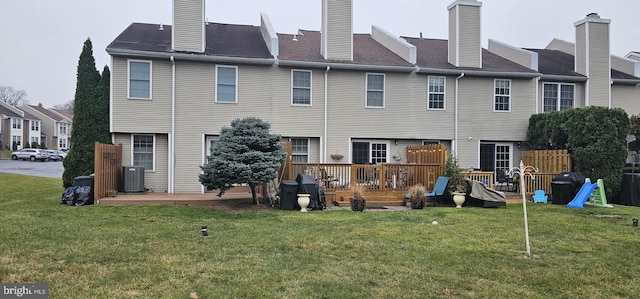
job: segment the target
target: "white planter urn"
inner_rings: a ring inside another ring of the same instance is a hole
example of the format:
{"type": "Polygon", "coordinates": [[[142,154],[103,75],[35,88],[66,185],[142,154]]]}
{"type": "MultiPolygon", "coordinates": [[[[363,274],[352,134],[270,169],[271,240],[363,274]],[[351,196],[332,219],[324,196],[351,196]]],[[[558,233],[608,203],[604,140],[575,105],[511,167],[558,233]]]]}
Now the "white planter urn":
{"type": "Polygon", "coordinates": [[[453,192],[453,200],[456,205],[456,208],[461,208],[465,201],[465,194],[463,193],[457,192],[453,192]]]}
{"type": "Polygon", "coordinates": [[[300,212],[308,212],[307,208],[310,202],[310,194],[298,194],[298,196],[297,200],[298,204],[301,208],[300,212]]]}

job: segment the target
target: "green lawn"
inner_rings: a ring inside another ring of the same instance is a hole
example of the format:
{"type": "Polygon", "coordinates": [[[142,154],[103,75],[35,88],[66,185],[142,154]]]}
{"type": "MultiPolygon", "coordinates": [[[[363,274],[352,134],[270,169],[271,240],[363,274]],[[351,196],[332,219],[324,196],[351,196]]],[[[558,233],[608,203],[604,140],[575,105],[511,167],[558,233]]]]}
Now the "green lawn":
{"type": "Polygon", "coordinates": [[[524,258],[525,245],[522,206],[515,204],[496,209],[442,207],[393,212],[316,211],[309,213],[274,210],[216,210],[204,207],[168,206],[101,206],[69,207],[60,204],[61,180],[4,174],[0,173],[0,282],[40,282],[49,284],[50,298],[189,298],[193,291],[201,298],[637,298],[640,293],[640,227],[632,227],[632,218],[640,217],[640,208],[633,207],[569,209],[558,205],[528,204],[531,252],[537,258],[524,258]],[[210,236],[202,237],[200,225],[208,225],[210,236]]]}

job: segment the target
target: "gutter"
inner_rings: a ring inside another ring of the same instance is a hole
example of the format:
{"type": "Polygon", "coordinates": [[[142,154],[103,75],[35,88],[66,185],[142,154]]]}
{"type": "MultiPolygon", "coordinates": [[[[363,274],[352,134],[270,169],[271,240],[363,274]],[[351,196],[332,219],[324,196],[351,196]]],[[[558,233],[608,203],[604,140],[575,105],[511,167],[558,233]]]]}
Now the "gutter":
{"type": "Polygon", "coordinates": [[[521,78],[525,78],[532,79],[540,76],[540,73],[513,72],[493,71],[471,70],[449,69],[418,67],[417,72],[420,73],[425,73],[443,75],[459,75],[462,73],[466,76],[489,77],[498,77],[521,78]]]}
{"type": "Polygon", "coordinates": [[[303,61],[283,60],[279,60],[278,63],[279,66],[319,68],[323,69],[328,67],[332,69],[345,70],[373,71],[399,72],[403,72],[410,73],[415,71],[415,66],[394,66],[372,65],[353,64],[334,62],[319,62],[303,61]]]}
{"type": "Polygon", "coordinates": [[[589,79],[586,77],[573,76],[561,75],[550,75],[540,74],[540,79],[543,80],[557,81],[572,82],[585,82],[589,79]]]}
{"type": "Polygon", "coordinates": [[[640,79],[613,79],[610,81],[614,84],[632,85],[636,85],[640,84],[640,79]]]}
{"type": "Polygon", "coordinates": [[[232,63],[244,64],[267,65],[273,65],[277,61],[273,58],[253,58],[239,57],[219,56],[196,54],[169,52],[160,52],[136,50],[120,49],[107,48],[106,50],[108,54],[113,55],[150,58],[177,59],[183,60],[215,62],[232,63]]]}

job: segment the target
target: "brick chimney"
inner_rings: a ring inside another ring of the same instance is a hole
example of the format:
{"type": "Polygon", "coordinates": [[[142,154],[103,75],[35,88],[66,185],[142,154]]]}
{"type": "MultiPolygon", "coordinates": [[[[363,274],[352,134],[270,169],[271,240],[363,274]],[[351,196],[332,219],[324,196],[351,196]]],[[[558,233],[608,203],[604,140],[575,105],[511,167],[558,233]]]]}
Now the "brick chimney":
{"type": "Polygon", "coordinates": [[[482,3],[475,0],[457,0],[448,6],[449,18],[448,62],[458,67],[471,67],[482,68],[481,30],[481,15],[480,17],[482,3]]]}
{"type": "Polygon", "coordinates": [[[590,13],[583,19],[574,23],[576,30],[575,71],[588,77],[585,88],[585,106],[594,105],[607,107],[611,107],[611,93],[610,88],[611,77],[610,73],[611,65],[610,58],[609,19],[601,19],[597,13],[590,13]]]}
{"type": "Polygon", "coordinates": [[[173,16],[172,39],[172,50],[176,51],[197,52],[202,53],[205,49],[206,38],[205,31],[205,0],[173,0],[173,16]]]}
{"type": "Polygon", "coordinates": [[[321,45],[321,53],[324,59],[353,61],[353,24],[352,20],[353,6],[352,0],[322,0],[321,45]]]}

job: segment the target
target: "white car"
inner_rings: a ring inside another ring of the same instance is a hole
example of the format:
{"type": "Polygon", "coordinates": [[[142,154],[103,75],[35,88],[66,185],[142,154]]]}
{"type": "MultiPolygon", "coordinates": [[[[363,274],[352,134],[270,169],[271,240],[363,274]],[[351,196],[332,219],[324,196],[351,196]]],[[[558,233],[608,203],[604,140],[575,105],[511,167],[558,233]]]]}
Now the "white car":
{"type": "Polygon", "coordinates": [[[12,160],[16,160],[18,159],[25,160],[38,161],[36,160],[44,161],[48,160],[48,155],[45,151],[41,149],[30,148],[26,148],[19,151],[13,152],[11,156],[12,160]]]}
{"type": "Polygon", "coordinates": [[[65,158],[67,155],[67,151],[57,150],[58,155],[60,156],[61,160],[65,158]]]}

